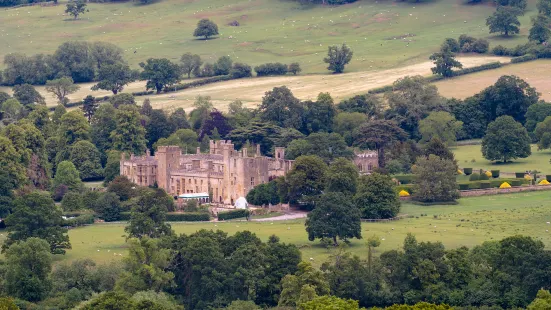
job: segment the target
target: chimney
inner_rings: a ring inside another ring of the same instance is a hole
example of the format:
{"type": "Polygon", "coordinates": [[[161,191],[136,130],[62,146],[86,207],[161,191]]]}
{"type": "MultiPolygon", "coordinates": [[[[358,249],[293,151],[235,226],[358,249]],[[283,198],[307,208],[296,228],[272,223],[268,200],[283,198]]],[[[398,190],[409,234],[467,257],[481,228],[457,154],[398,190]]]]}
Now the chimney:
{"type": "Polygon", "coordinates": [[[261,155],[260,149],[260,145],[258,143],[256,146],[256,156],[260,157],[261,155]]]}
{"type": "Polygon", "coordinates": [[[247,147],[243,147],[242,150],[243,157],[247,157],[248,156],[247,152],[248,153],[247,147]]]}
{"type": "Polygon", "coordinates": [[[201,154],[200,147],[197,147],[196,150],[196,154],[201,154]]]}
{"type": "Polygon", "coordinates": [[[146,155],[145,153],[146,157],[152,156],[151,155],[151,150],[150,149],[146,149],[146,155]]]}

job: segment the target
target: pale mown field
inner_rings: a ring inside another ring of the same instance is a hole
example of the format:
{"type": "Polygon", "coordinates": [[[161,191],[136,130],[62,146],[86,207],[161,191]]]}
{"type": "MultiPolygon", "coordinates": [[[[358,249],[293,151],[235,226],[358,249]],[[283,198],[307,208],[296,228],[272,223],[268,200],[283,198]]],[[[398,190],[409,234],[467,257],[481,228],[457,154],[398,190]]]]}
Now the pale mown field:
{"type": "MultiPolygon", "coordinates": [[[[146,98],[150,99],[155,108],[171,109],[182,107],[188,110],[192,109],[193,103],[197,95],[210,96],[217,109],[225,110],[231,101],[240,100],[250,107],[255,107],[260,103],[265,92],[284,85],[290,88],[295,96],[302,100],[313,99],[321,92],[328,92],[332,95],[336,102],[352,96],[366,93],[371,89],[391,84],[396,80],[405,76],[420,75],[430,75],[433,64],[428,61],[393,69],[353,72],[335,75],[328,74],[269,77],[242,79],[212,84],[177,92],[148,96],[142,96],[135,98],[139,103],[146,98]]],[[[458,58],[466,68],[496,61],[508,62],[510,58],[491,56],[459,56],[458,58]]],[[[106,91],[91,91],[92,83],[80,84],[80,91],[68,96],[71,101],[81,100],[88,94],[98,97],[113,94],[106,91]]],[[[133,82],[125,88],[124,92],[145,91],[145,81],[133,82]]],[[[57,104],[56,99],[50,94],[46,92],[44,86],[36,86],[37,90],[46,98],[48,106],[53,106],[57,104]]],[[[11,93],[11,89],[7,87],[0,87],[0,91],[11,93]]],[[[188,82],[193,80],[183,80],[182,83],[188,82]]]]}

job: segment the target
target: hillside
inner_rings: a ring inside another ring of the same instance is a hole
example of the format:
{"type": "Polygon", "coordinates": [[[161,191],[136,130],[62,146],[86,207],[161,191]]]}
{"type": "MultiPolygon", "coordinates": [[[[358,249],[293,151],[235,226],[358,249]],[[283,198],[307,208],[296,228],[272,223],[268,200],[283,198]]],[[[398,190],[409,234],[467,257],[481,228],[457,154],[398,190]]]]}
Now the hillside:
{"type": "Polygon", "coordinates": [[[346,71],[360,71],[390,68],[425,61],[430,53],[436,50],[445,37],[457,37],[462,33],[490,39],[492,45],[501,44],[512,46],[526,41],[530,16],[535,13],[535,0],[529,0],[529,9],[521,19],[521,35],[505,40],[489,34],[484,20],[494,11],[494,7],[487,5],[464,5],[461,0],[443,1],[430,1],[424,4],[412,4],[367,0],[337,7],[303,6],[291,1],[261,0],[163,0],[147,5],[139,5],[134,2],[110,4],[89,4],[89,11],[76,21],[64,15],[64,2],[52,7],[27,7],[0,11],[0,58],[9,53],[18,52],[30,54],[39,53],[52,53],[61,42],[72,40],[105,41],[120,45],[126,52],[126,58],[135,68],[139,62],[151,57],[167,57],[175,61],[185,52],[199,53],[205,61],[212,61],[223,55],[230,55],[234,60],[248,63],[252,65],[276,61],[287,63],[297,61],[301,63],[305,73],[326,73],[325,66],[322,61],[328,45],[346,42],[354,49],[354,58],[346,71]],[[192,32],[200,18],[210,18],[219,25],[221,35],[216,39],[207,41],[194,39],[192,32]],[[240,23],[239,27],[228,26],[234,19],[240,23]]]}

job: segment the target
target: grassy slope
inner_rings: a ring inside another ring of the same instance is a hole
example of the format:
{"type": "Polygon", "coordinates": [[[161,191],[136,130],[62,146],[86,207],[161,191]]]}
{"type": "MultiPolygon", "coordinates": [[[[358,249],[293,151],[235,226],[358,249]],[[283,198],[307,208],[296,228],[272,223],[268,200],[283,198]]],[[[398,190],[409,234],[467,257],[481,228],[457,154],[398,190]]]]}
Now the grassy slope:
{"type": "MultiPolygon", "coordinates": [[[[516,234],[522,234],[541,239],[547,246],[551,246],[551,236],[545,231],[551,228],[546,222],[551,220],[551,210],[547,207],[551,202],[550,192],[533,192],[516,194],[468,198],[461,199],[459,205],[422,207],[404,203],[402,213],[420,217],[385,223],[362,223],[362,236],[366,237],[375,234],[384,239],[378,252],[400,248],[407,233],[413,233],[421,241],[441,241],[448,247],[453,248],[465,245],[471,247],[488,240],[497,240],[516,234]]],[[[273,234],[278,235],[282,241],[296,244],[302,249],[304,259],[314,258],[315,264],[321,264],[332,253],[328,250],[320,247],[318,242],[308,242],[303,219],[286,222],[263,222],[193,223],[173,223],[172,227],[178,233],[192,233],[200,229],[221,229],[231,234],[241,230],[251,230],[264,240],[273,234]]],[[[105,262],[114,259],[119,259],[126,254],[122,224],[98,224],[82,228],[72,229],[69,233],[73,249],[64,257],[59,257],[58,260],[72,260],[82,258],[90,258],[99,262],[105,262]],[[113,254],[122,252],[122,256],[113,254]]],[[[366,258],[367,250],[363,240],[353,240],[349,249],[353,253],[366,258]]]]}
{"type": "Polygon", "coordinates": [[[353,4],[336,7],[302,7],[293,1],[275,0],[162,0],[153,4],[144,6],[131,2],[111,4],[88,4],[90,11],[75,21],[63,15],[64,2],[54,7],[29,7],[0,11],[0,57],[12,52],[35,53],[52,53],[58,45],[67,40],[81,40],[113,42],[125,49],[127,58],[133,66],[150,57],[167,57],[177,61],[184,52],[199,53],[206,61],[212,61],[222,55],[231,55],[235,60],[255,64],[275,61],[288,62],[299,61],[307,73],[326,72],[322,60],[328,45],[346,42],[353,48],[355,56],[348,70],[359,71],[392,67],[426,60],[429,54],[436,50],[445,37],[458,37],[461,33],[490,38],[493,44],[514,45],[525,41],[529,26],[529,17],[534,14],[535,0],[530,0],[530,9],[525,16],[521,17],[522,27],[521,35],[508,39],[488,35],[485,19],[495,9],[488,5],[470,6],[461,4],[462,0],[449,0],[430,1],[425,4],[398,4],[388,1],[361,0],[353,4]],[[191,35],[199,18],[210,18],[218,24],[221,32],[220,38],[208,41],[196,40],[191,35]],[[226,26],[232,20],[239,20],[241,27],[226,26]]]}
{"type": "Polygon", "coordinates": [[[536,145],[532,145],[532,154],[530,157],[522,159],[517,159],[506,164],[493,163],[483,158],[481,151],[481,145],[468,145],[466,146],[458,146],[453,149],[456,158],[460,167],[472,167],[478,169],[495,170],[499,170],[512,173],[517,172],[523,172],[527,170],[537,170],[543,173],[551,174],[551,166],[550,162],[551,156],[551,152],[547,150],[538,151],[536,145]],[[476,162],[471,162],[473,158],[476,162]]]}

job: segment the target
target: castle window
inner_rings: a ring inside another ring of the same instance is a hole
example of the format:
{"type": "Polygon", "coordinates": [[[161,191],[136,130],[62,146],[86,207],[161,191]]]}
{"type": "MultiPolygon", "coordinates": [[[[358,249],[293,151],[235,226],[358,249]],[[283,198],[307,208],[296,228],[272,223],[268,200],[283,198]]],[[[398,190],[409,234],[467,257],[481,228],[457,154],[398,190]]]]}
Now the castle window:
{"type": "Polygon", "coordinates": [[[371,171],[373,167],[371,163],[369,164],[368,165],[368,171],[371,171]]]}
{"type": "Polygon", "coordinates": [[[251,177],[251,186],[254,186],[255,185],[254,178],[255,177],[251,177]]]}
{"type": "Polygon", "coordinates": [[[234,168],[236,168],[236,159],[234,159],[234,168]]]}

